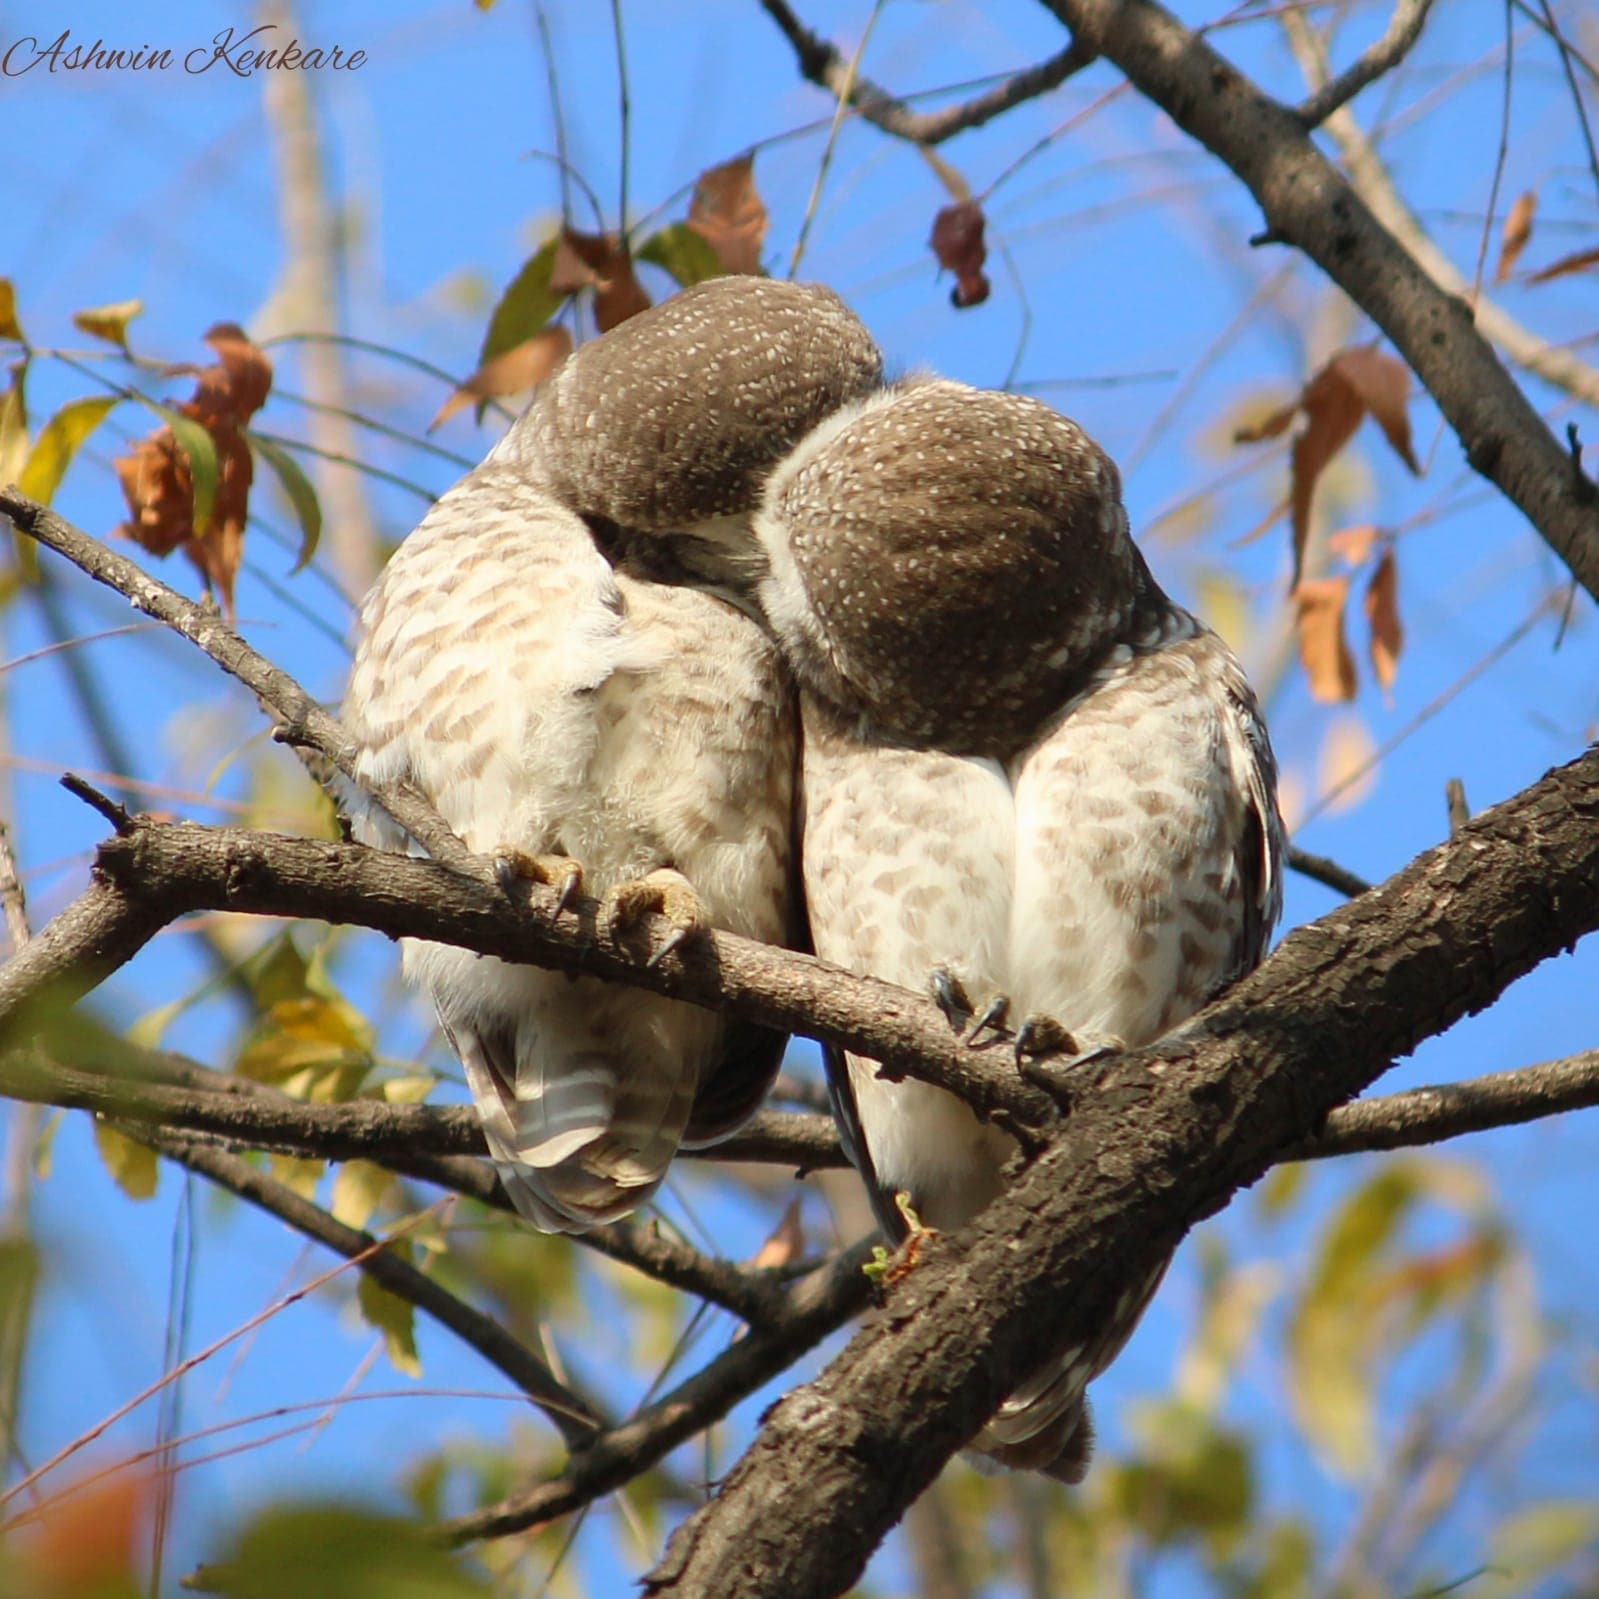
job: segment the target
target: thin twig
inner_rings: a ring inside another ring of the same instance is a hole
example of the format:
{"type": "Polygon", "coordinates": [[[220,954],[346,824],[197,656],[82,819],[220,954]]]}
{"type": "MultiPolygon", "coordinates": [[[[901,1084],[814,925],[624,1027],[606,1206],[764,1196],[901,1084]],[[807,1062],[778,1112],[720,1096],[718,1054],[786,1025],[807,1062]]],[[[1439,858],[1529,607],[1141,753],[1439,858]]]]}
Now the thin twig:
{"type": "Polygon", "coordinates": [[[1369,47],[1353,65],[1335,79],[1325,84],[1299,106],[1297,114],[1307,129],[1315,128],[1367,86],[1399,64],[1417,42],[1433,0],[1397,0],[1384,35],[1369,47]]]}
{"type": "Polygon", "coordinates": [[[1290,844],[1286,854],[1286,864],[1293,870],[1349,898],[1365,893],[1373,886],[1368,881],[1329,858],[1310,853],[1290,844]]]}
{"type": "Polygon", "coordinates": [[[804,77],[854,109],[868,122],[891,135],[922,147],[940,144],[965,130],[980,126],[1025,102],[1049,92],[1097,59],[1094,51],[1075,41],[1044,61],[1011,76],[985,92],[959,104],[931,112],[913,111],[906,101],[850,70],[850,64],[835,46],[809,29],[784,0],[759,0],[789,42],[804,77]]]}

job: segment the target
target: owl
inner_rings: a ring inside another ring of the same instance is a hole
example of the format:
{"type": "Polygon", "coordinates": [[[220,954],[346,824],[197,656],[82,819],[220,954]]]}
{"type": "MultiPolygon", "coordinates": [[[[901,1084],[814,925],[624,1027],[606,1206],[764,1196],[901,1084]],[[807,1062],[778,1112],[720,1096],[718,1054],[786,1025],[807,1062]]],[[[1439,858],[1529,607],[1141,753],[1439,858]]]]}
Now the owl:
{"type": "MultiPolygon", "coordinates": [[[[1130,537],[1115,466],[1072,421],[1028,398],[923,378],[879,390],[821,422],[771,474],[751,526],[759,551],[756,599],[803,691],[803,885],[816,954],[843,967],[915,988],[930,982],[950,1012],[988,1024],[1010,1015],[1020,1044],[1062,1027],[1080,1044],[1142,1045],[1168,1030],[1259,961],[1279,910],[1281,837],[1272,754],[1254,697],[1226,645],[1161,591],[1130,537]]],[[[868,1059],[831,1062],[845,1136],[891,1237],[916,1224],[951,1230],[971,1220],[1000,1190],[1014,1143],[947,1093],[915,1081],[887,1082],[868,1059]]],[[[1092,1443],[1081,1377],[1055,1365],[1033,1374],[974,1441],[993,1459],[1079,1481],[1092,1443]]],[[[1158,1282],[1157,1274],[1092,1350],[1092,1376],[1114,1359],[1158,1282]]]]}
{"type": "MultiPolygon", "coordinates": [[[[769,467],[818,421],[881,384],[881,358],[867,333],[828,290],[781,283],[715,280],[676,297],[578,350],[546,384],[484,463],[443,496],[396,552],[365,603],[343,712],[363,779],[416,784],[469,847],[570,893],[584,885],[614,924],[659,910],[686,936],[707,925],[777,944],[793,942],[798,922],[793,827],[799,723],[791,679],[774,645],[751,618],[717,596],[667,582],[701,545],[739,534],[769,467]]],[[[779,1034],[651,994],[408,939],[403,969],[428,996],[463,1067],[497,1168],[520,1213],[542,1231],[577,1232],[620,1218],[651,1198],[679,1147],[704,1145],[732,1132],[753,1112],[775,1072],[785,1041],[779,1034]]],[[[392,821],[352,799],[356,835],[385,847],[408,848],[392,821]]]]}

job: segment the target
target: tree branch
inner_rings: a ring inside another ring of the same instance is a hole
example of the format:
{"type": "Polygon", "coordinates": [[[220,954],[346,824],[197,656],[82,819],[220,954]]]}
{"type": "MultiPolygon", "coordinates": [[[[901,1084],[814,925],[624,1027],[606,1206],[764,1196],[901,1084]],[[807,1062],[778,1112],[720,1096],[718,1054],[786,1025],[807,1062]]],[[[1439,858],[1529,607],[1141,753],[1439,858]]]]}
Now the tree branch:
{"type": "Polygon", "coordinates": [[[1266,95],[1154,0],[1042,0],[1078,41],[1095,47],[1125,73],[1134,86],[1237,174],[1263,209],[1270,236],[1300,248],[1378,324],[1425,384],[1459,438],[1472,467],[1504,491],[1592,596],[1599,598],[1599,507],[1584,500],[1570,472],[1569,458],[1473,324],[1473,308],[1440,286],[1379,220],[1314,144],[1297,114],[1266,95]]]}
{"type": "Polygon", "coordinates": [[[351,1228],[248,1163],[188,1136],[139,1122],[119,1122],[117,1128],[127,1136],[270,1213],[305,1236],[355,1262],[362,1273],[448,1328],[523,1391],[551,1420],[572,1451],[588,1446],[602,1426],[594,1412],[554,1376],[542,1359],[491,1318],[462,1301],[389,1248],[377,1247],[382,1241],[366,1231],[351,1228]]]}
{"type": "Polygon", "coordinates": [[[1366,880],[1329,858],[1309,853],[1290,844],[1286,852],[1286,863],[1291,869],[1349,898],[1365,893],[1373,886],[1366,880]]]}
{"type": "Polygon", "coordinates": [[[872,1288],[862,1269],[872,1255],[866,1241],[791,1286],[782,1313],[772,1324],[738,1340],[708,1366],[628,1420],[603,1433],[573,1458],[562,1475],[486,1508],[441,1524],[436,1530],[442,1540],[456,1544],[518,1532],[569,1513],[612,1491],[726,1414],[737,1403],[786,1370],[800,1356],[854,1315],[865,1303],[872,1288]]]}
{"type": "Polygon", "coordinates": [[[288,674],[254,651],[214,610],[191,601],[143,571],[139,566],[70,524],[43,505],[26,498],[13,485],[0,490],[0,513],[10,518],[16,529],[57,552],[97,581],[125,596],[139,609],[181,634],[255,694],[267,711],[279,719],[274,735],[297,751],[314,750],[359,788],[373,796],[402,828],[438,859],[464,869],[484,870],[417,788],[408,784],[374,786],[354,776],[354,744],[342,727],[288,674]]]}
{"type": "Polygon", "coordinates": [[[842,97],[867,121],[890,135],[920,146],[934,146],[967,129],[977,127],[1023,103],[1047,93],[1096,60],[1096,53],[1075,41],[1045,61],[1017,73],[995,87],[967,101],[932,112],[917,112],[902,100],[857,73],[851,75],[849,59],[804,24],[784,0],[758,0],[792,46],[802,75],[837,99],[842,97]]]}
{"type": "Polygon", "coordinates": [[[1300,105],[1297,113],[1306,130],[1315,128],[1370,84],[1396,66],[1417,42],[1433,0],[1397,0],[1385,33],[1349,68],[1336,79],[1326,83],[1300,105]]]}
{"type": "Polygon", "coordinates": [[[713,1502],[680,1527],[645,1586],[651,1594],[761,1593],[764,1599],[813,1599],[845,1590],[902,1511],[1020,1381],[1047,1359],[1071,1360],[1086,1378],[1101,1340],[1190,1228],[1314,1133],[1319,1121],[1419,1041],[1492,1002],[1511,981],[1599,925],[1599,748],[1477,818],[1383,886],[1290,935],[1266,962],[1216,1003],[1154,1045],[1115,1059],[1094,1083],[1078,1088],[1062,1133],[968,1229],[922,1240],[917,1260],[891,1282],[883,1311],[818,1378],[781,1399],[713,1502]]]}

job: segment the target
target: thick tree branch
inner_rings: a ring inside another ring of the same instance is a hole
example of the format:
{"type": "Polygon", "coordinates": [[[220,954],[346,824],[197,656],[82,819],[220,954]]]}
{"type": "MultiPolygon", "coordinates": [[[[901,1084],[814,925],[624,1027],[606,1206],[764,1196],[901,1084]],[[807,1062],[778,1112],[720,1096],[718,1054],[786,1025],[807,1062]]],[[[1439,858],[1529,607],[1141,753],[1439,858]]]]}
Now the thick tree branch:
{"type": "Polygon", "coordinates": [[[184,823],[166,824],[138,819],[127,834],[101,845],[90,890],[46,927],[0,974],[0,1040],[28,1029],[24,1007],[76,1000],[105,974],[112,952],[125,960],[160,926],[195,910],[226,910],[273,916],[309,917],[450,943],[510,960],[619,980],[715,1009],[729,1009],[779,1030],[797,1031],[881,1060],[890,1072],[916,1071],[1009,1125],[1047,1123],[1055,1113],[1047,1095],[1018,1078],[1003,1048],[968,1049],[935,1004],[886,983],[850,974],[812,958],[718,932],[705,933],[650,967],[673,927],[656,916],[620,937],[599,916],[596,902],[580,899],[556,918],[557,891],[527,883],[515,904],[485,873],[468,875],[432,861],[367,848],[184,823]]]}
{"type": "Polygon", "coordinates": [[[548,1416],[572,1451],[584,1448],[600,1433],[601,1423],[592,1410],[555,1377],[543,1360],[493,1319],[470,1306],[388,1248],[373,1248],[381,1242],[374,1235],[348,1226],[245,1161],[185,1135],[135,1122],[118,1123],[121,1132],[273,1215],[307,1237],[354,1261],[364,1274],[446,1327],[511,1381],[548,1416]]]}
{"type": "Polygon", "coordinates": [[[420,791],[406,784],[377,788],[355,778],[353,744],[341,726],[286,673],[253,650],[213,609],[191,602],[123,556],[68,523],[46,507],[25,497],[12,485],[0,490],[0,514],[9,517],[16,529],[63,556],[99,582],[121,594],[144,613],[176,630],[247,687],[279,722],[274,734],[298,752],[310,749],[379,801],[385,810],[435,858],[471,870],[475,860],[420,791]]]}
{"type": "Polygon", "coordinates": [[[760,0],[760,4],[781,30],[791,46],[803,76],[836,98],[843,97],[863,118],[886,133],[921,146],[934,146],[969,128],[978,127],[1018,105],[1045,94],[1094,61],[1095,53],[1075,41],[1043,62],[1019,72],[993,88],[962,103],[932,112],[920,112],[858,73],[851,75],[849,59],[832,44],[809,29],[784,0],[760,0]]]}
{"type": "Polygon", "coordinates": [[[1472,467],[1506,493],[1592,596],[1599,598],[1599,506],[1574,483],[1569,458],[1477,330],[1470,305],[1440,286],[1380,221],[1315,145],[1296,112],[1274,101],[1154,0],[1042,0],[1078,41],[1092,46],[1123,71],[1136,88],[1242,179],[1263,210],[1270,236],[1300,248],[1378,324],[1425,384],[1459,438],[1472,467]]]}
{"type": "Polygon", "coordinates": [[[764,1599],[833,1595],[846,1589],[903,1510],[1027,1373],[1070,1352],[1086,1377],[1096,1342],[1189,1229],[1313,1134],[1323,1118],[1419,1041],[1492,1002],[1511,981],[1599,925],[1599,750],[1592,751],[1470,823],[1386,884],[1292,934],[1254,974],[1161,1042],[1113,1061],[1095,1083],[1078,1086],[1064,1131],[968,1229],[923,1241],[918,1260],[891,1284],[885,1309],[818,1378],[782,1399],[713,1502],[680,1527],[646,1586],[652,1594],[762,1593],[764,1599]]]}

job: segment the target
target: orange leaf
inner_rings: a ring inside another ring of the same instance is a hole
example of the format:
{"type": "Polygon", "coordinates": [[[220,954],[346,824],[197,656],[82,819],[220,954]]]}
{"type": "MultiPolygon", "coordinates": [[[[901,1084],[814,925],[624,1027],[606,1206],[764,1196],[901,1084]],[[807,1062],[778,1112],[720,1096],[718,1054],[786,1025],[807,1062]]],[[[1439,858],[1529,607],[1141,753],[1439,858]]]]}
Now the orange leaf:
{"type": "Polygon", "coordinates": [[[27,1590],[42,1599],[66,1599],[70,1596],[135,1591],[136,1567],[149,1510],[151,1485],[148,1475],[129,1470],[119,1472],[75,1493],[69,1485],[41,1510],[36,1532],[26,1540],[22,1552],[32,1580],[27,1590]]]}
{"type": "Polygon", "coordinates": [[[1315,486],[1323,470],[1354,434],[1364,411],[1358,395],[1334,362],[1317,374],[1303,392],[1300,403],[1306,417],[1306,428],[1294,439],[1291,451],[1291,513],[1294,580],[1297,584],[1310,528],[1311,508],[1315,486]]]}
{"type": "Polygon", "coordinates": [[[1330,366],[1337,369],[1350,385],[1365,408],[1377,421],[1389,443],[1414,475],[1420,475],[1420,467],[1412,451],[1408,406],[1410,370],[1396,358],[1368,348],[1347,351],[1336,357],[1330,366]]]}
{"type": "Polygon", "coordinates": [[[951,304],[958,309],[981,305],[990,295],[991,285],[982,268],[986,259],[984,236],[986,220],[980,204],[975,201],[965,201],[942,208],[936,215],[929,242],[941,268],[954,272],[957,281],[951,293],[951,304]]]}
{"type": "Polygon", "coordinates": [[[1392,544],[1384,550],[1368,583],[1363,604],[1369,627],[1369,652],[1374,674],[1385,695],[1389,694],[1397,673],[1397,663],[1404,641],[1403,627],[1398,612],[1397,589],[1397,564],[1392,544]]]}
{"type": "Polygon", "coordinates": [[[572,337],[564,326],[552,325],[484,364],[451,393],[427,427],[430,433],[470,403],[520,393],[540,383],[555,370],[572,350],[572,337]]]}
{"type": "Polygon", "coordinates": [[[805,1237],[801,1219],[801,1198],[796,1195],[789,1203],[776,1227],[748,1263],[754,1269],[775,1268],[785,1266],[802,1257],[805,1249],[805,1237]]]}
{"type": "Polygon", "coordinates": [[[1590,249],[1563,257],[1528,277],[1528,284],[1541,284],[1571,273],[1599,264],[1599,249],[1590,249]]]}
{"type": "Polygon", "coordinates": [[[549,284],[555,294],[572,294],[586,288],[593,288],[595,324],[600,332],[606,332],[650,306],[651,301],[637,281],[626,245],[615,235],[589,235],[564,227],[558,241],[549,284]]]}
{"type": "Polygon", "coordinates": [[[704,170],[697,178],[687,223],[707,240],[728,274],[760,274],[760,254],[768,226],[768,213],[753,180],[754,151],[704,170]]]}
{"type": "Polygon", "coordinates": [[[1359,524],[1335,531],[1327,536],[1326,544],[1352,568],[1362,566],[1370,556],[1380,535],[1380,528],[1374,524],[1359,524]]]}
{"type": "Polygon", "coordinates": [[[220,360],[198,372],[195,394],[174,409],[201,426],[214,445],[218,469],[214,497],[202,533],[195,534],[195,486],[190,461],[167,424],[133,444],[131,452],[112,461],[131,516],[116,530],[159,557],[180,546],[219,597],[226,615],[233,615],[233,588],[240,561],[254,464],[242,428],[266,400],[273,378],[270,362],[235,323],[214,325],[204,337],[220,360]]]}
{"type": "Polygon", "coordinates": [[[1503,283],[1508,279],[1531,236],[1537,200],[1535,191],[1526,191],[1519,196],[1510,209],[1501,235],[1499,256],[1494,277],[1495,283],[1503,283]]]}
{"type": "Polygon", "coordinates": [[[1353,700],[1357,685],[1355,665],[1344,634],[1344,615],[1349,586],[1347,576],[1300,581],[1293,592],[1300,659],[1306,671],[1313,697],[1322,704],[1353,700]]]}

